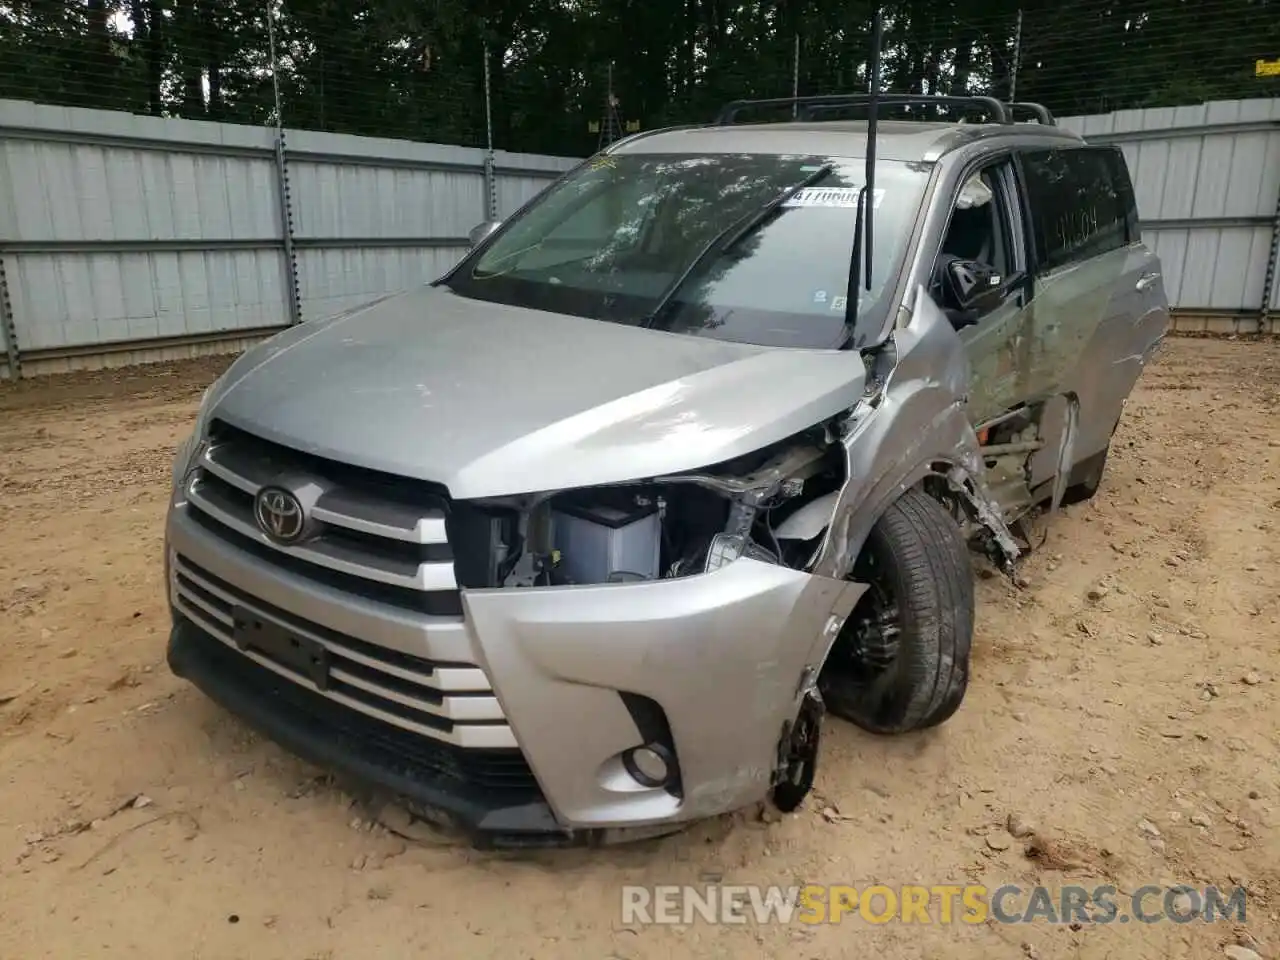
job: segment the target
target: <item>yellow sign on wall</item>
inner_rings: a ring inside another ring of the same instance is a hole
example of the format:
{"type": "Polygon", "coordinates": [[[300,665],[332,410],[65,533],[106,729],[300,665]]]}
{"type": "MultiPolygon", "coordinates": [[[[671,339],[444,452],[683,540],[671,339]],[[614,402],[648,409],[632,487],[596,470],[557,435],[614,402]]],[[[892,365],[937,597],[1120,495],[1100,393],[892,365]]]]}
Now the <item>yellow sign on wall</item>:
{"type": "Polygon", "coordinates": [[[1280,76],[1280,59],[1272,60],[1260,60],[1255,61],[1255,72],[1257,77],[1276,76],[1280,76]]]}

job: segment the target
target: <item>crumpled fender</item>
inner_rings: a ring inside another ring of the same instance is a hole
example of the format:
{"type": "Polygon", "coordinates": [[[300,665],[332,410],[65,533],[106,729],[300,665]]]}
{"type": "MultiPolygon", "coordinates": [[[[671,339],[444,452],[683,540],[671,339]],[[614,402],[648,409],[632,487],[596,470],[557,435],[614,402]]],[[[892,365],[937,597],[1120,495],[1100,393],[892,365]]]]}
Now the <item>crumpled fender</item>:
{"type": "Polygon", "coordinates": [[[847,575],[877,519],[903,492],[942,468],[950,487],[965,500],[979,522],[990,531],[1010,564],[1020,552],[985,484],[978,440],[966,411],[970,370],[965,348],[946,317],[921,286],[917,290],[910,320],[897,328],[890,344],[892,366],[878,392],[871,394],[851,413],[845,438],[846,480],[839,493],[812,573],[836,579],[847,575]]]}

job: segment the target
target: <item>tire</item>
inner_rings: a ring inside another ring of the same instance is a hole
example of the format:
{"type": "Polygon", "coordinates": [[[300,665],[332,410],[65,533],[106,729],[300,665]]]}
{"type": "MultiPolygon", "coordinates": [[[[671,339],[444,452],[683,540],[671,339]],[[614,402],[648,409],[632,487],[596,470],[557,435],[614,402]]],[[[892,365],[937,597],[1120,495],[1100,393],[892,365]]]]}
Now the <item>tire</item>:
{"type": "Polygon", "coordinates": [[[893,734],[934,727],[950,718],[960,706],[967,688],[974,622],[975,590],[968,548],[959,526],[940,503],[919,489],[910,490],[889,507],[873,528],[849,579],[871,584],[840,632],[820,676],[819,689],[830,712],[872,733],[893,734]]]}

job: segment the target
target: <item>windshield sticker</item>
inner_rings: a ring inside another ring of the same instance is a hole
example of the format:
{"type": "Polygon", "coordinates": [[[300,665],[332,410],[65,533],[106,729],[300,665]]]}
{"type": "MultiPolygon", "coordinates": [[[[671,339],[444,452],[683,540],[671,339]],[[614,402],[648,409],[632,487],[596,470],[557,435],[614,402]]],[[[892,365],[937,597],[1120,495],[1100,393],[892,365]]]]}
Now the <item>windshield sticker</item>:
{"type": "Polygon", "coordinates": [[[820,304],[827,303],[828,295],[825,290],[819,290],[814,293],[813,299],[815,303],[820,304]]]}
{"type": "Polygon", "coordinates": [[[831,310],[843,312],[846,308],[847,302],[847,297],[843,295],[838,295],[832,300],[831,310]]]}
{"type": "MultiPolygon", "coordinates": [[[[809,187],[802,190],[785,202],[784,207],[816,207],[839,208],[856,208],[860,187],[809,187]]],[[[881,188],[874,191],[875,197],[874,208],[879,209],[885,193],[881,188]]]]}

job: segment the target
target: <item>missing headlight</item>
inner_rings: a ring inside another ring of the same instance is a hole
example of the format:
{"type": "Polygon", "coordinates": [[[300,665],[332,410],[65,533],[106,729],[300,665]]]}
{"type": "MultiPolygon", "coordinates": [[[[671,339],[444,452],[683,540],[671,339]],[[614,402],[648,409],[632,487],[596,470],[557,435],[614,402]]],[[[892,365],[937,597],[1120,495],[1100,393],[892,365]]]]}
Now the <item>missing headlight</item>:
{"type": "Polygon", "coordinates": [[[726,529],[730,514],[730,500],[719,493],[693,486],[678,484],[640,484],[629,486],[583,490],[554,495],[545,505],[549,534],[543,550],[551,584],[592,584],[638,582],[700,573],[708,569],[708,554],[715,537],[726,529]]]}
{"type": "Polygon", "coordinates": [[[556,571],[561,582],[584,584],[658,579],[660,572],[662,526],[666,503],[659,497],[603,491],[588,497],[564,497],[552,501],[551,518],[553,542],[558,555],[556,571]]]}
{"type": "Polygon", "coordinates": [[[774,527],[798,508],[838,489],[844,474],[838,446],[819,431],[774,445],[738,460],[701,471],[608,487],[588,488],[487,503],[486,508],[505,507],[515,524],[485,527],[491,566],[503,587],[528,587],[639,582],[709,573],[741,557],[803,569],[813,551],[778,539],[774,527]]]}

